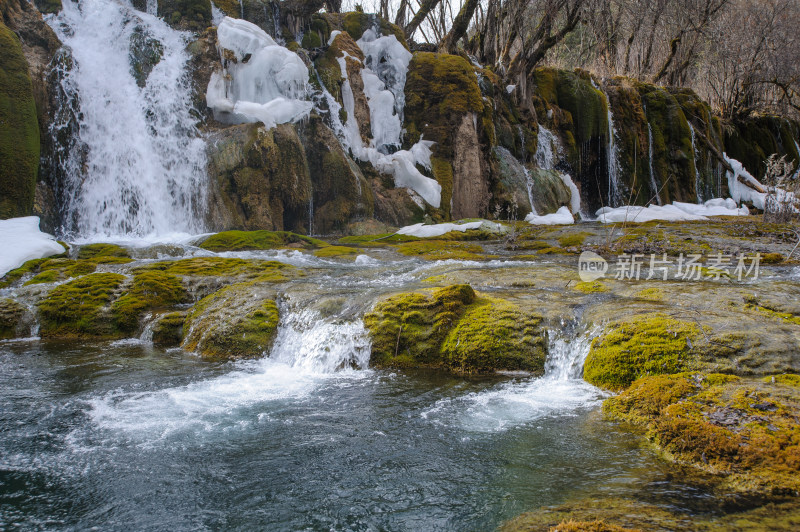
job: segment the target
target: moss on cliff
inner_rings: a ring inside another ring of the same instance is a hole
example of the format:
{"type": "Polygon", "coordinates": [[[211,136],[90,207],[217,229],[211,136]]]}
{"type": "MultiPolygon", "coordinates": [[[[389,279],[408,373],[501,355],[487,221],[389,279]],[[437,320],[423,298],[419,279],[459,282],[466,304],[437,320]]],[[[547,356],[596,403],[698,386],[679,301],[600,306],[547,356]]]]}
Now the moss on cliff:
{"type": "Polygon", "coordinates": [[[677,373],[690,367],[689,357],[692,344],[700,333],[699,327],[693,323],[681,321],[660,313],[653,313],[633,317],[615,323],[601,336],[594,340],[584,366],[584,379],[595,385],[612,390],[618,390],[626,387],[641,376],[677,373]]]}
{"type": "Polygon", "coordinates": [[[40,146],[39,125],[31,80],[28,71],[28,67],[20,41],[16,34],[0,21],[0,107],[0,189],[0,219],[29,215],[32,211],[39,164],[40,146]]]}
{"type": "Polygon", "coordinates": [[[187,30],[200,31],[205,29],[211,25],[212,18],[211,13],[211,4],[210,0],[158,0],[158,14],[170,25],[177,28],[187,30]]]}
{"type": "Polygon", "coordinates": [[[114,273],[94,273],[76,279],[56,287],[43,299],[38,304],[41,326],[41,336],[46,337],[111,337],[119,335],[107,317],[108,307],[125,280],[125,276],[114,273]]]}
{"type": "Polygon", "coordinates": [[[153,331],[152,340],[154,345],[167,347],[180,345],[183,338],[183,331],[187,313],[183,311],[166,313],[160,317],[153,327],[153,331]]]}

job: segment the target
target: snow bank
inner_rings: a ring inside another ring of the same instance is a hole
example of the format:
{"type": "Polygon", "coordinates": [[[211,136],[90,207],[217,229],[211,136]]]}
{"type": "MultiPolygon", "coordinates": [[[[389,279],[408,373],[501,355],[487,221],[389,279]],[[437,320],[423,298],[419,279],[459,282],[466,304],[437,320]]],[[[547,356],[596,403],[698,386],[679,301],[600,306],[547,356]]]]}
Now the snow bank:
{"type": "Polygon", "coordinates": [[[568,207],[561,207],[555,213],[539,216],[532,213],[525,218],[525,221],[533,225],[566,225],[574,223],[574,218],[568,207]]]}
{"type": "Polygon", "coordinates": [[[753,206],[764,211],[766,195],[755,190],[740,181],[739,177],[756,186],[763,187],[760,182],[751,175],[744,167],[742,163],[723,154],[724,159],[733,168],[733,172],[728,171],[727,173],[729,190],[732,198],[737,202],[752,202],[753,206]]]}
{"type": "Polygon", "coordinates": [[[703,204],[693,204],[678,202],[662,206],[652,205],[646,207],[636,206],[624,206],[616,208],[603,207],[596,212],[599,221],[603,223],[613,223],[634,222],[639,223],[656,220],[667,221],[691,221],[706,220],[711,216],[746,216],[750,213],[746,207],[738,208],[736,202],[732,199],[717,198],[708,201],[703,204]]]}
{"type": "Polygon", "coordinates": [[[0,255],[0,277],[4,276],[7,272],[20,266],[26,261],[64,253],[64,248],[56,241],[54,237],[39,230],[39,217],[29,216],[30,217],[14,218],[0,221],[0,247],[3,251],[0,255]]]}
{"type": "Polygon", "coordinates": [[[220,48],[231,52],[237,61],[224,61],[224,72],[213,72],[206,93],[207,104],[214,111],[215,117],[224,122],[250,122],[261,121],[268,129],[278,124],[299,120],[308,115],[314,104],[305,100],[308,69],[297,54],[277,44],[269,35],[256,25],[243,20],[225,17],[218,26],[217,33],[220,48]]]}
{"type": "Polygon", "coordinates": [[[461,224],[447,223],[428,225],[421,223],[404,227],[397,231],[396,234],[412,236],[423,238],[438,237],[452,231],[457,231],[464,232],[469,230],[482,228],[491,232],[503,232],[503,226],[497,223],[491,222],[483,220],[465,223],[461,224]]]}

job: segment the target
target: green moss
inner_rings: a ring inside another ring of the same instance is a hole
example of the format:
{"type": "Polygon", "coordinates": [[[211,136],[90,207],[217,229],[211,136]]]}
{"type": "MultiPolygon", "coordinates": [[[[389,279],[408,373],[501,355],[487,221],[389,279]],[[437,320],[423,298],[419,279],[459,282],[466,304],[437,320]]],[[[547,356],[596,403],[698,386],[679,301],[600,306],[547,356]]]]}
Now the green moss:
{"type": "Polygon", "coordinates": [[[61,0],[36,0],[35,4],[38,10],[43,14],[56,14],[62,10],[62,4],[61,0]]]}
{"type": "Polygon", "coordinates": [[[262,231],[226,231],[210,236],[201,243],[199,247],[215,252],[276,249],[281,249],[289,247],[297,247],[303,249],[323,248],[329,245],[324,241],[284,231],[262,231]]]}
{"type": "Polygon", "coordinates": [[[496,257],[492,255],[483,255],[483,249],[479,244],[464,242],[456,242],[437,240],[426,240],[403,243],[396,245],[395,249],[400,253],[407,256],[413,256],[429,260],[480,260],[496,257]]]}
{"type": "Polygon", "coordinates": [[[310,49],[319,48],[322,46],[322,41],[318,31],[310,30],[305,33],[301,42],[301,47],[310,50],[310,49]]]}
{"type": "Polygon", "coordinates": [[[765,382],[773,382],[789,386],[800,387],[800,375],[794,374],[783,374],[779,375],[775,375],[766,377],[764,379],[765,382]]]}
{"type": "Polygon", "coordinates": [[[597,386],[613,390],[618,390],[626,387],[641,376],[677,373],[689,367],[690,346],[700,333],[699,327],[693,323],[681,321],[659,313],[651,313],[616,322],[600,337],[594,340],[584,366],[584,379],[597,386]]]}
{"type": "Polygon", "coordinates": [[[542,373],[546,354],[544,337],[539,328],[542,317],[523,313],[515,306],[505,301],[489,298],[478,301],[467,309],[457,324],[449,333],[442,344],[441,351],[445,364],[460,373],[487,373],[499,370],[521,370],[542,373]]]}
{"type": "Polygon", "coordinates": [[[450,218],[450,208],[453,192],[453,166],[447,160],[437,157],[431,157],[431,166],[433,178],[441,185],[441,204],[445,220],[450,218]]]}
{"type": "Polygon", "coordinates": [[[256,283],[250,282],[231,285],[204,298],[195,305],[185,322],[183,331],[185,339],[184,348],[188,350],[196,350],[206,359],[236,359],[257,357],[269,352],[276,336],[279,317],[277,305],[273,299],[264,297],[263,293],[259,291],[262,287],[256,283]]]}
{"type": "Polygon", "coordinates": [[[469,285],[455,285],[444,288],[437,289],[430,293],[406,293],[392,296],[377,303],[373,310],[365,315],[364,322],[372,339],[371,366],[380,367],[398,367],[419,366],[442,367],[443,363],[440,351],[440,347],[449,329],[453,327],[469,305],[475,301],[475,293],[469,285]]]}
{"type": "Polygon", "coordinates": [[[41,336],[46,337],[82,337],[86,336],[111,337],[118,335],[104,311],[110,304],[116,292],[125,280],[123,275],[112,273],[93,273],[58,286],[38,303],[41,325],[41,336]]]}
{"type": "Polygon", "coordinates": [[[578,233],[570,234],[559,237],[558,240],[559,244],[563,247],[577,247],[582,245],[587,237],[592,235],[590,233],[584,232],[580,232],[578,233]]]}
{"type": "Polygon", "coordinates": [[[540,68],[533,71],[533,79],[536,86],[536,94],[549,104],[556,106],[570,114],[569,120],[573,125],[573,132],[577,143],[585,143],[605,135],[607,131],[607,109],[605,97],[602,92],[593,87],[590,77],[582,76],[575,72],[550,68],[540,68]]]}
{"type": "Polygon", "coordinates": [[[348,256],[357,255],[360,251],[356,248],[341,246],[331,246],[314,251],[314,255],[321,258],[340,257],[344,257],[348,256]]]}
{"type": "Polygon", "coordinates": [[[776,264],[780,263],[784,261],[784,256],[780,253],[766,253],[761,256],[761,263],[766,264],[776,264]]]}
{"type": "Polygon", "coordinates": [[[38,173],[40,150],[39,126],[31,81],[26,60],[19,39],[15,33],[0,21],[0,71],[0,177],[0,219],[30,215],[33,208],[34,194],[38,173]]]}
{"type": "Polygon", "coordinates": [[[212,17],[211,14],[211,4],[210,0],[158,0],[158,15],[174,27],[186,30],[201,31],[211,26],[212,17]]]}
{"type": "Polygon", "coordinates": [[[146,311],[170,307],[188,300],[188,295],[177,277],[156,270],[140,272],[136,274],[131,285],[126,294],[115,301],[112,306],[112,318],[117,329],[125,333],[131,333],[137,331],[139,324],[139,320],[146,311]]]}
{"type": "Polygon", "coordinates": [[[36,275],[24,284],[27,285],[38,284],[45,283],[52,283],[62,279],[61,272],[57,270],[53,269],[44,271],[36,275]]]}
{"type": "Polygon", "coordinates": [[[172,275],[198,277],[242,277],[277,282],[287,280],[298,273],[294,266],[275,261],[246,260],[235,258],[211,257],[199,257],[195,258],[158,262],[135,268],[134,273],[159,270],[172,275]]]}
{"type": "Polygon", "coordinates": [[[25,308],[16,301],[3,297],[0,301],[0,339],[5,339],[16,338],[21,320],[25,313],[25,308]]]}
{"type": "Polygon", "coordinates": [[[359,40],[363,34],[370,26],[371,22],[368,14],[361,12],[350,12],[345,14],[342,20],[342,26],[345,32],[347,32],[352,38],[355,41],[359,40]]]}
{"type": "Polygon", "coordinates": [[[405,112],[406,142],[412,144],[419,140],[420,135],[437,143],[433,154],[448,161],[452,160],[452,138],[466,113],[483,113],[483,102],[473,67],[467,60],[459,56],[424,52],[416,52],[410,62],[405,87],[406,103],[405,112]]]}
{"type": "Polygon", "coordinates": [[[574,285],[574,289],[587,294],[594,293],[600,293],[608,291],[608,287],[603,283],[599,281],[592,281],[590,282],[580,282],[574,285]]]}
{"type": "Polygon", "coordinates": [[[659,288],[647,288],[639,291],[635,296],[639,298],[651,301],[663,301],[665,297],[664,291],[659,288]]]}
{"type": "Polygon", "coordinates": [[[179,346],[183,338],[183,330],[187,312],[180,311],[165,314],[159,317],[152,330],[152,340],[154,345],[165,347],[179,346]]]}
{"type": "Polygon", "coordinates": [[[116,244],[112,244],[98,243],[81,246],[78,251],[78,259],[93,259],[99,257],[111,257],[130,258],[130,255],[126,249],[116,244]]]}
{"type": "Polygon", "coordinates": [[[32,259],[34,260],[27,261],[20,267],[7,272],[0,283],[0,288],[4,288],[14,283],[25,275],[29,273],[37,272],[40,265],[48,259],[32,259]]]}

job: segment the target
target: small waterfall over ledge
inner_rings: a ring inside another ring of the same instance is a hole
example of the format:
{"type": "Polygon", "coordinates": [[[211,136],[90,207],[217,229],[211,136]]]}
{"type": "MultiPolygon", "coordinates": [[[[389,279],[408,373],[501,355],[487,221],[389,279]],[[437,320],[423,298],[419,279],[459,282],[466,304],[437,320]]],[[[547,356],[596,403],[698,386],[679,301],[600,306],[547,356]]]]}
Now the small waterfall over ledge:
{"type": "Polygon", "coordinates": [[[71,54],[73,65],[60,71],[60,83],[67,97],[78,104],[76,124],[55,123],[51,131],[56,146],[65,129],[74,137],[70,142],[81,149],[70,149],[63,162],[63,181],[60,185],[64,212],[62,234],[79,237],[164,235],[179,232],[197,233],[203,230],[203,213],[205,208],[206,170],[205,144],[198,134],[192,114],[191,83],[186,70],[188,56],[185,50],[187,35],[173,29],[156,17],[135,10],[127,4],[111,0],[82,0],[78,3],[65,2],[61,13],[47,20],[71,54]]]}

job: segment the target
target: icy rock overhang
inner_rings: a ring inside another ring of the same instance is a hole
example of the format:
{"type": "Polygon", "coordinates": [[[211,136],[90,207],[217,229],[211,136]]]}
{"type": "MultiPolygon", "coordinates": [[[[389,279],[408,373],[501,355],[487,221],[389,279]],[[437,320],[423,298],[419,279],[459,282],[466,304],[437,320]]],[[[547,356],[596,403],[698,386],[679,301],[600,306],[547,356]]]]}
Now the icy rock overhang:
{"type": "Polygon", "coordinates": [[[247,21],[225,17],[220,23],[217,29],[218,46],[222,62],[222,70],[214,72],[210,79],[206,93],[206,103],[213,111],[216,119],[226,123],[261,122],[268,128],[307,117],[314,105],[305,99],[307,91],[308,69],[297,54],[278,44],[262,29],[247,21]]]}

